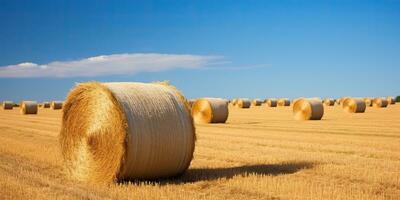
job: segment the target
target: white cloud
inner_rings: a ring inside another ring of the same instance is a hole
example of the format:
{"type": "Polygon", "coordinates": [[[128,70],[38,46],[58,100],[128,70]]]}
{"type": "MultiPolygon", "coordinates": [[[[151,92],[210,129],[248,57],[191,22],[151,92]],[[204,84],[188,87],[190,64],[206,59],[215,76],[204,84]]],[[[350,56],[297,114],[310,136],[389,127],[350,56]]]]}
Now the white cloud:
{"type": "Polygon", "coordinates": [[[138,53],[130,54],[120,54],[104,55],[73,61],[57,61],[42,65],[28,62],[0,67],[0,77],[82,77],[88,77],[110,75],[133,74],[144,72],[156,72],[179,68],[190,69],[197,69],[215,64],[221,61],[223,57],[215,56],[207,56],[183,54],[168,54],[146,53],[138,53]]]}

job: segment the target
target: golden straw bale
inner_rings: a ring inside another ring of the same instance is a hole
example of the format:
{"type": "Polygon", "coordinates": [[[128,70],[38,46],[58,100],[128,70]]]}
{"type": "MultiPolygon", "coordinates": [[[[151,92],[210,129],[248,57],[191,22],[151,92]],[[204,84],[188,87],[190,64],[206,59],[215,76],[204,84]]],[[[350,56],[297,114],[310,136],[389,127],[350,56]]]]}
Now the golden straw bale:
{"type": "Polygon", "coordinates": [[[12,101],[3,101],[3,108],[4,110],[8,110],[13,109],[14,105],[12,101]]]}
{"type": "Polygon", "coordinates": [[[21,113],[24,114],[37,114],[38,110],[38,105],[36,101],[22,101],[21,106],[21,113]]]}
{"type": "Polygon", "coordinates": [[[236,107],[237,99],[232,99],[230,102],[231,105],[235,107],[236,107]]]}
{"type": "Polygon", "coordinates": [[[154,179],[175,176],[183,173],[189,166],[192,159],[195,146],[195,129],[189,106],[186,100],[176,88],[165,84],[153,83],[104,83],[91,82],[79,84],[71,90],[64,105],[61,130],[59,138],[62,154],[67,173],[74,179],[89,182],[108,182],[131,179],[154,179]]]}
{"type": "Polygon", "coordinates": [[[262,102],[262,100],[258,99],[254,99],[253,101],[252,99],[251,106],[261,106],[262,102]]]}
{"type": "Polygon", "coordinates": [[[278,100],[277,105],[280,106],[290,106],[290,100],[285,98],[282,98],[278,100]]]}
{"type": "Polygon", "coordinates": [[[196,100],[192,108],[192,115],[196,123],[225,123],[227,119],[229,114],[227,101],[223,99],[219,98],[202,98],[197,100],[196,100]]]}
{"type": "Polygon", "coordinates": [[[323,116],[324,112],[324,108],[322,102],[316,99],[312,98],[313,99],[298,99],[293,105],[293,111],[294,119],[299,120],[320,120],[323,116]]]}
{"type": "Polygon", "coordinates": [[[395,104],[396,102],[395,103],[395,98],[393,97],[388,97],[386,98],[388,102],[388,104],[395,104]]]}
{"type": "Polygon", "coordinates": [[[51,104],[50,102],[43,102],[42,105],[43,108],[50,108],[51,104]]]}
{"type": "Polygon", "coordinates": [[[364,113],[366,109],[366,105],[364,100],[360,98],[347,98],[342,102],[342,106],[344,110],[350,113],[364,113]]]}
{"type": "Polygon", "coordinates": [[[327,98],[325,100],[324,98],[323,104],[326,106],[334,106],[335,101],[333,99],[327,98]]]}
{"type": "Polygon", "coordinates": [[[367,107],[371,107],[372,106],[372,102],[371,98],[366,98],[368,97],[364,98],[363,99],[367,107]]]}
{"type": "Polygon", "coordinates": [[[343,105],[343,102],[347,99],[352,97],[347,96],[345,97],[343,97],[339,99],[339,103],[337,104],[342,105],[343,105]]]}
{"type": "Polygon", "coordinates": [[[236,103],[236,107],[241,108],[250,108],[251,104],[251,100],[243,98],[239,98],[241,99],[238,99],[236,103]]]}
{"type": "Polygon", "coordinates": [[[51,108],[51,109],[55,110],[62,109],[63,105],[63,102],[61,101],[52,101],[50,106],[51,108]]]}
{"type": "Polygon", "coordinates": [[[266,103],[268,107],[276,107],[277,105],[277,99],[268,99],[266,103]]]}
{"type": "Polygon", "coordinates": [[[374,98],[372,102],[373,107],[382,108],[383,108],[387,107],[389,103],[387,99],[383,98],[374,98]]]}

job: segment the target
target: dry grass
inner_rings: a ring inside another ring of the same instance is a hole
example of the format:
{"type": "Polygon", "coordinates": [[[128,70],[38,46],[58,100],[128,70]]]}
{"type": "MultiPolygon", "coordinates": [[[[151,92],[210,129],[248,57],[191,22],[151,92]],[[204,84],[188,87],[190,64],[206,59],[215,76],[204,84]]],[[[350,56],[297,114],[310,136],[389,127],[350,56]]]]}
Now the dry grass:
{"type": "Polygon", "coordinates": [[[99,186],[80,183],[65,179],[62,169],[62,162],[57,139],[61,121],[61,111],[42,109],[38,115],[20,115],[18,109],[10,110],[0,110],[0,199],[150,199],[318,199],[399,199],[400,192],[400,104],[395,104],[383,109],[369,107],[364,114],[354,114],[346,113],[338,106],[326,107],[324,117],[321,121],[297,121],[293,120],[291,107],[270,108],[263,106],[247,109],[230,108],[230,115],[226,124],[211,124],[197,125],[197,142],[194,159],[188,171],[180,178],[150,182],[134,181],[108,186],[99,186]]]}

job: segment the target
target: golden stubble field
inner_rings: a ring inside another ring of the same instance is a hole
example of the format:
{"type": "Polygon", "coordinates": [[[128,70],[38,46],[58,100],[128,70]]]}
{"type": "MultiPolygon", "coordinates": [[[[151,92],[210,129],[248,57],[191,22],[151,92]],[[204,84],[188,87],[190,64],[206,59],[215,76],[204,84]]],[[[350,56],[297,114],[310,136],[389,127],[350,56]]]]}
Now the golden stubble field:
{"type": "Polygon", "coordinates": [[[230,114],[226,124],[215,124],[197,125],[197,140],[194,158],[189,169],[183,176],[167,180],[126,182],[110,185],[90,185],[69,180],[65,177],[57,138],[61,122],[61,111],[46,110],[40,109],[38,115],[22,116],[18,109],[10,110],[0,110],[0,199],[204,199],[387,199],[400,199],[400,104],[381,109],[368,107],[365,114],[348,114],[338,107],[325,107],[325,113],[322,121],[293,121],[291,107],[268,108],[264,106],[247,109],[230,108],[230,114]]]}

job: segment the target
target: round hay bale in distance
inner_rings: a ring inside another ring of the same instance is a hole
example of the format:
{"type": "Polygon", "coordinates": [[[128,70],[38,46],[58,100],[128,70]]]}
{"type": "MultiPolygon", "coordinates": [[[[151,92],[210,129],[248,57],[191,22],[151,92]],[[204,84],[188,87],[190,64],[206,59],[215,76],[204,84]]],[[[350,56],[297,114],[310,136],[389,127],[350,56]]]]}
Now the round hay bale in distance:
{"type": "Polygon", "coordinates": [[[334,106],[335,102],[333,99],[327,98],[323,100],[323,104],[326,106],[334,106]]]}
{"type": "Polygon", "coordinates": [[[372,102],[371,98],[363,98],[364,101],[367,107],[371,107],[372,106],[372,102]]]}
{"type": "Polygon", "coordinates": [[[262,102],[262,100],[258,99],[254,99],[253,101],[252,99],[251,106],[261,106],[262,102]]]}
{"type": "Polygon", "coordinates": [[[278,100],[277,105],[280,106],[290,106],[290,100],[285,98],[282,98],[278,100]]]}
{"type": "Polygon", "coordinates": [[[294,119],[299,120],[319,120],[323,117],[324,111],[324,107],[321,101],[319,101],[315,99],[298,99],[293,105],[293,113],[294,119]]]}
{"type": "Polygon", "coordinates": [[[383,98],[374,98],[372,102],[373,107],[380,108],[385,108],[387,107],[389,102],[388,101],[387,99],[383,98]]]}
{"type": "Polygon", "coordinates": [[[236,107],[241,108],[250,108],[251,104],[251,101],[249,99],[245,99],[241,98],[242,99],[238,99],[236,103],[236,107]]]}
{"type": "Polygon", "coordinates": [[[43,102],[42,104],[42,108],[50,108],[51,104],[50,102],[43,102]]]}
{"type": "Polygon", "coordinates": [[[268,99],[266,103],[268,107],[277,107],[277,99],[268,99]]]}
{"type": "Polygon", "coordinates": [[[388,102],[388,104],[395,104],[396,102],[395,103],[395,98],[393,97],[388,97],[386,98],[388,102]]]}
{"type": "Polygon", "coordinates": [[[192,159],[195,145],[195,129],[189,106],[180,92],[173,87],[165,84],[157,83],[104,83],[90,82],[76,85],[70,92],[64,105],[61,130],[59,139],[65,166],[69,175],[75,179],[88,182],[110,182],[118,180],[135,179],[153,179],[174,176],[181,174],[188,168],[192,159]]]}
{"type": "Polygon", "coordinates": [[[52,101],[50,106],[51,108],[51,109],[55,110],[62,109],[63,105],[63,102],[61,101],[52,101]]]}
{"type": "Polygon", "coordinates": [[[227,101],[223,99],[219,98],[203,98],[196,100],[192,107],[192,115],[195,122],[196,123],[225,123],[227,119],[229,114],[227,101]]]}
{"type": "Polygon", "coordinates": [[[21,106],[21,113],[24,114],[37,114],[38,110],[38,103],[35,101],[22,101],[21,106]]]}
{"type": "Polygon", "coordinates": [[[3,102],[2,106],[4,110],[9,110],[13,109],[14,105],[12,101],[3,101],[3,102]]]}
{"type": "Polygon", "coordinates": [[[364,113],[366,109],[366,105],[364,100],[359,98],[347,98],[342,102],[342,106],[344,110],[350,113],[364,113]]]}

